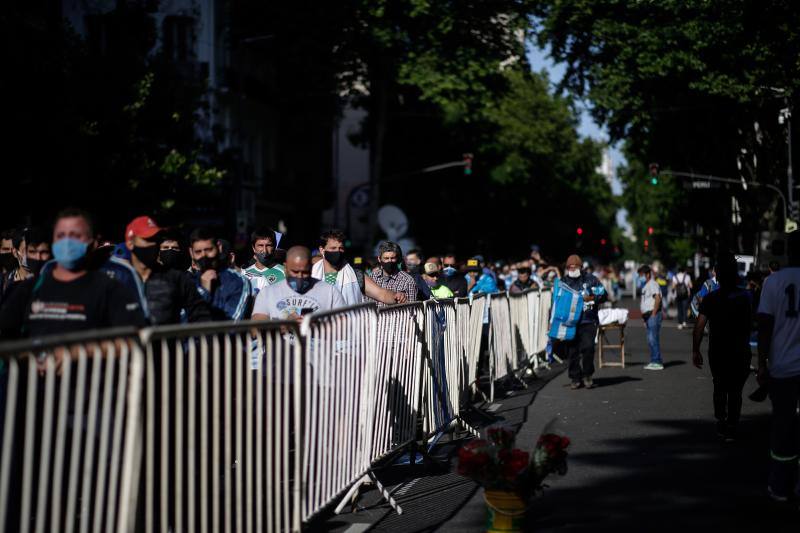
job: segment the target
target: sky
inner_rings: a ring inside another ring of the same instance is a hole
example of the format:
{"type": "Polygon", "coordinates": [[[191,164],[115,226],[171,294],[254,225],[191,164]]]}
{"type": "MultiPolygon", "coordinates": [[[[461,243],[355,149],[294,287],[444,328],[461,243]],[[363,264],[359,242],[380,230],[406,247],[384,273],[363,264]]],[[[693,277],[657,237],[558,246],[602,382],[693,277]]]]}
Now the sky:
{"type": "MultiPolygon", "coordinates": [[[[550,56],[548,50],[539,49],[535,44],[529,43],[527,57],[534,71],[546,70],[553,84],[558,83],[564,75],[565,66],[559,63],[555,63],[550,56]]],[[[595,122],[587,111],[585,102],[578,102],[582,109],[578,131],[580,135],[607,142],[609,137],[607,131],[595,122]]],[[[615,172],[626,162],[617,145],[611,147],[610,154],[612,159],[615,172]]],[[[624,229],[630,231],[630,226],[627,220],[627,212],[622,208],[617,214],[617,224],[624,229]]],[[[615,175],[611,182],[612,192],[616,195],[621,194],[622,190],[621,184],[615,175]]]]}

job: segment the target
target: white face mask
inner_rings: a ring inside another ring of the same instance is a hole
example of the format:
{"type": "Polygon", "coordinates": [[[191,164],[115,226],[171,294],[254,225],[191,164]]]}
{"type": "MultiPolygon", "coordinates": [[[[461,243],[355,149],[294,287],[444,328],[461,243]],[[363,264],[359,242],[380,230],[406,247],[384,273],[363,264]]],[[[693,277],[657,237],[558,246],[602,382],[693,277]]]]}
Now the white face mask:
{"type": "Polygon", "coordinates": [[[580,270],[576,269],[574,270],[567,270],[567,276],[572,278],[576,278],[580,277],[581,273],[580,270]]]}

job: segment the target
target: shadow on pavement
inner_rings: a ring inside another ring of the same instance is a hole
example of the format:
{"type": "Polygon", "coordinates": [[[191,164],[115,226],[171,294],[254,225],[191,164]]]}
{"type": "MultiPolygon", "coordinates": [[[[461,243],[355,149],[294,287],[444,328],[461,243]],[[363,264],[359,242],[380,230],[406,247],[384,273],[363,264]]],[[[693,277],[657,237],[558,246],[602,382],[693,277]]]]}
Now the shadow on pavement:
{"type": "Polygon", "coordinates": [[[739,442],[725,446],[715,437],[712,421],[652,420],[643,422],[642,436],[631,438],[615,438],[603,442],[604,452],[576,454],[570,458],[572,472],[601,470],[610,474],[582,478],[581,482],[562,486],[558,479],[531,508],[529,526],[532,531],[633,531],[637,532],[668,531],[744,531],[797,532],[800,528],[800,514],[795,507],[777,505],[767,498],[765,490],[768,458],[768,416],[743,420],[739,442]]]}
{"type": "Polygon", "coordinates": [[[595,387],[604,387],[617,385],[628,382],[637,381],[641,381],[642,378],[630,376],[617,376],[615,377],[595,377],[593,380],[595,387]]]}

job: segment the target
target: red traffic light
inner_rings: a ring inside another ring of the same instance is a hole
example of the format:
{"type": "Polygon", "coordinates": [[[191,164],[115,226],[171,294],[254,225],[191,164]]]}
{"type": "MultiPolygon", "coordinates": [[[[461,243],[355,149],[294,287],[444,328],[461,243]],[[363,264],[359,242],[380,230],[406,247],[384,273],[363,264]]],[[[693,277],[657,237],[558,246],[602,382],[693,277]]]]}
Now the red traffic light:
{"type": "Polygon", "coordinates": [[[605,240],[604,238],[600,240],[600,244],[603,246],[605,246],[607,243],[606,238],[605,240]]]}
{"type": "Polygon", "coordinates": [[[648,247],[649,245],[649,240],[644,240],[644,247],[648,247]]]}
{"type": "Polygon", "coordinates": [[[582,235],[583,233],[583,229],[582,227],[578,227],[576,231],[577,235],[582,235]]]}
{"type": "Polygon", "coordinates": [[[654,232],[654,231],[653,227],[648,227],[647,231],[648,235],[652,235],[654,232]]]}
{"type": "Polygon", "coordinates": [[[463,153],[463,169],[464,175],[472,175],[472,170],[473,154],[471,153],[463,153]]]}

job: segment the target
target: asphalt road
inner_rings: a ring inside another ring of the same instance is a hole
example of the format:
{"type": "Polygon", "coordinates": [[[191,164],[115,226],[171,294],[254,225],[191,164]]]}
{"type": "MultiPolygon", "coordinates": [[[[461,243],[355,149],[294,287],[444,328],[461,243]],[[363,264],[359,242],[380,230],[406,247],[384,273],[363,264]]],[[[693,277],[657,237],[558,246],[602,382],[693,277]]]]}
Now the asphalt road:
{"type": "MultiPolygon", "coordinates": [[[[673,321],[665,321],[662,336],[662,350],[666,368],[662,372],[642,369],[649,359],[642,320],[633,318],[626,329],[627,368],[603,368],[595,374],[596,389],[571,391],[566,373],[562,373],[539,392],[528,409],[527,420],[518,434],[517,446],[531,447],[545,425],[552,420],[572,439],[570,470],[564,478],[552,478],[543,497],[531,506],[530,531],[589,531],[606,530],[643,532],[660,531],[800,531],[800,515],[795,508],[773,504],[765,495],[768,453],[769,401],[759,404],[745,399],[738,442],[724,445],[716,435],[712,404],[712,380],[708,369],[699,370],[691,365],[691,330],[678,330],[673,321]]],[[[484,507],[480,491],[437,531],[481,531],[484,525],[484,507]]],[[[745,385],[745,396],[757,387],[753,375],[745,385]]]]}

